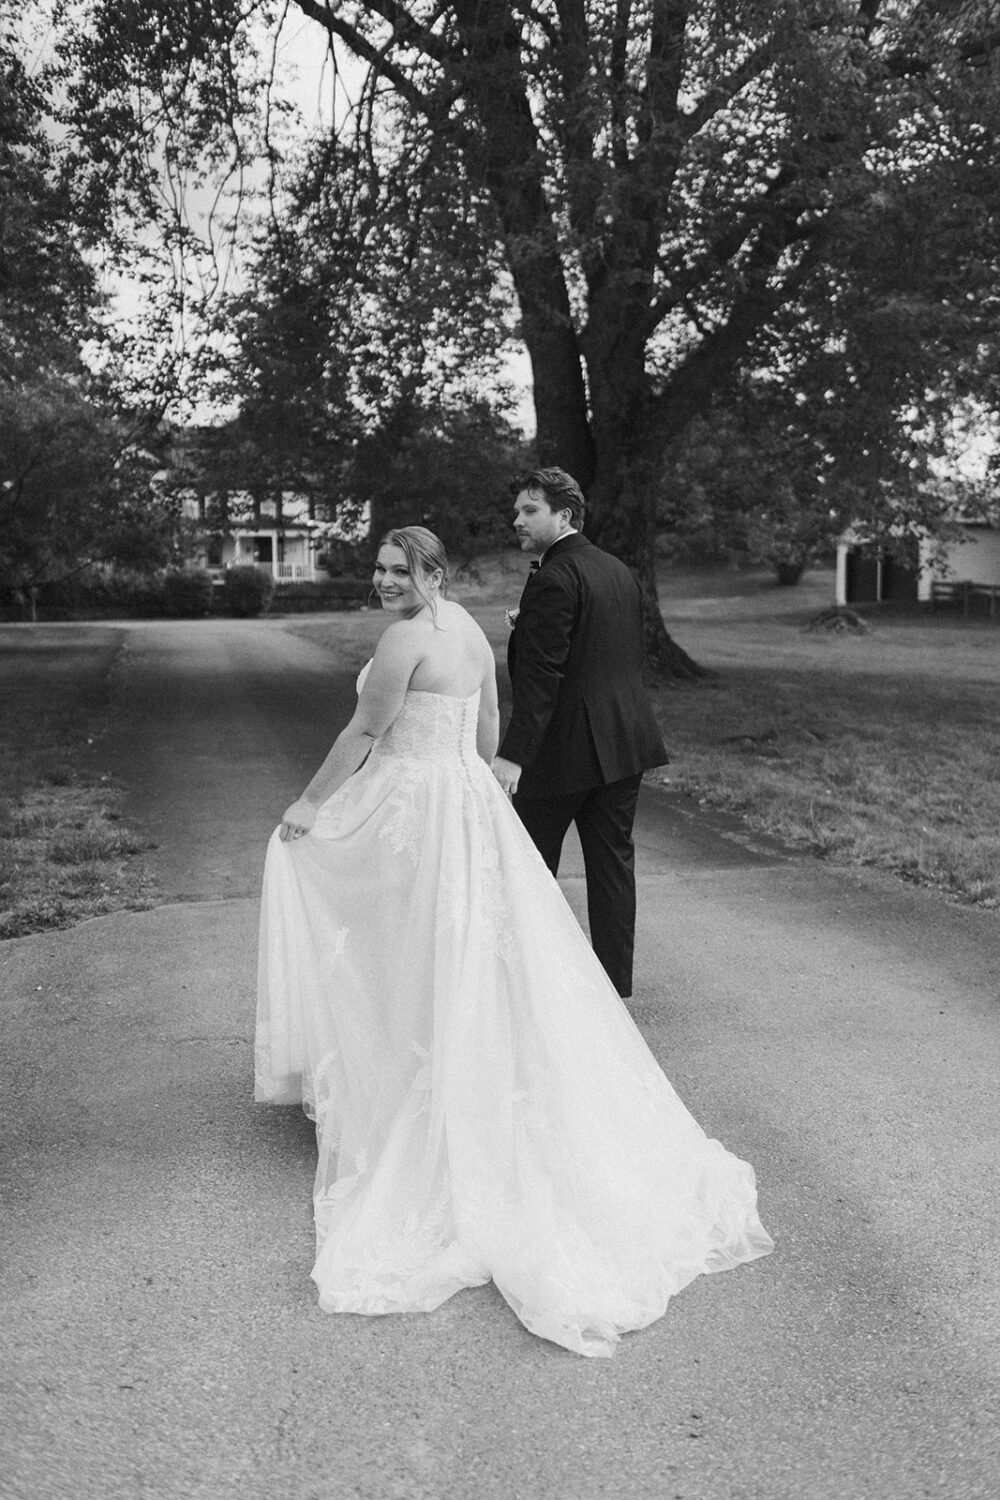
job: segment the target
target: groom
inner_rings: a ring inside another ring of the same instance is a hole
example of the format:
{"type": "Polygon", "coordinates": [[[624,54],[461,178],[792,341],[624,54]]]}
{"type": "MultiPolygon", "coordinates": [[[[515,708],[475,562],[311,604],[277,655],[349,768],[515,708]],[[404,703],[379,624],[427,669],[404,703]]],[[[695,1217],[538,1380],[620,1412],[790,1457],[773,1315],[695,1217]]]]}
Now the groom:
{"type": "Polygon", "coordinates": [[[666,763],[668,757],[642,681],[643,639],[640,587],[627,566],[583,537],[584,497],[575,479],[557,467],[523,474],[514,484],[514,528],[523,551],[534,557],[507,648],[513,695],[512,714],[493,769],[552,873],[556,875],[563,839],[571,823],[576,824],[584,859],[592,947],[623,999],[631,995],[636,901],[632,831],[642,771],[666,763]]]}

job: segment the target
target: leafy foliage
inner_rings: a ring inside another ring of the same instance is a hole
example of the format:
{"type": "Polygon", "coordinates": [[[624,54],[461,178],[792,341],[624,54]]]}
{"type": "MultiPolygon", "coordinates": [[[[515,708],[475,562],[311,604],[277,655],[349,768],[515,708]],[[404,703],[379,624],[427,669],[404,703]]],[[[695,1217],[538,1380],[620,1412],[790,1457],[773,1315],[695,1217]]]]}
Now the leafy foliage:
{"type": "Polygon", "coordinates": [[[162,574],[133,571],[125,567],[112,569],[98,566],[81,568],[42,585],[37,589],[37,603],[40,616],[45,619],[104,617],[126,617],[151,618],[163,613],[162,574]]]}
{"type": "MultiPolygon", "coordinates": [[[[990,0],[931,6],[924,0],[640,0],[612,7],[597,0],[345,0],[337,6],[294,0],[323,43],[353,54],[365,77],[352,92],[341,75],[329,139],[314,142],[304,162],[279,163],[298,195],[286,218],[275,200],[274,231],[286,239],[275,265],[294,264],[287,240],[303,232],[303,265],[265,306],[286,315],[315,262],[317,295],[348,284],[392,311],[374,325],[385,359],[365,360],[366,319],[340,321],[349,336],[320,374],[321,388],[346,378],[355,418],[359,391],[388,412],[408,380],[426,376],[391,290],[412,287],[411,268],[446,266],[434,247],[454,243],[471,275],[473,313],[463,315],[460,278],[424,279],[449,325],[486,333],[478,273],[499,287],[501,258],[533,369],[539,457],[571,468],[588,489],[592,532],[631,562],[646,583],[654,648],[681,670],[653,617],[652,564],[662,472],[692,423],[719,404],[740,410],[766,371],[789,409],[801,392],[831,408],[823,436],[844,429],[829,459],[851,453],[862,506],[896,517],[912,435],[942,430],[956,397],[995,391],[1000,128],[996,19],[990,0]],[[380,258],[389,278],[365,285],[365,268],[380,258]]],[[[88,80],[75,96],[97,152],[96,130],[125,150],[124,196],[141,203],[152,138],[169,162],[240,161],[252,146],[268,76],[253,64],[253,28],[278,24],[267,5],[88,2],[83,7],[93,45],[66,52],[88,80]]],[[[792,503],[812,506],[798,467],[788,481],[792,503]]],[[[432,344],[444,330],[428,315],[432,344]]],[[[918,462],[909,495],[921,494],[918,462]]]]}
{"type": "Polygon", "coordinates": [[[72,183],[46,125],[51,80],[45,72],[30,77],[19,54],[20,41],[11,21],[0,18],[0,199],[4,208],[0,220],[0,379],[8,386],[17,381],[67,376],[80,369],[76,356],[80,342],[94,332],[93,309],[98,299],[95,274],[84,253],[89,238],[86,223],[72,183]]]}
{"type": "MultiPolygon", "coordinates": [[[[215,396],[237,410],[231,422],[184,441],[192,485],[204,496],[217,526],[228,525],[237,495],[272,499],[280,510],[284,496],[308,497],[310,514],[349,535],[369,519],[375,532],[419,519],[439,530],[458,561],[507,535],[504,478],[524,447],[506,415],[508,398],[500,368],[510,339],[506,309],[495,293],[496,264],[474,221],[455,223],[434,195],[444,191],[440,173],[428,187],[415,160],[365,195],[358,192],[357,162],[322,140],[306,151],[284,214],[262,227],[253,248],[252,275],[245,290],[225,301],[217,322],[220,353],[213,374],[215,396]]],[[[171,484],[185,484],[184,463],[172,472],[171,484]]]]}
{"type": "Polygon", "coordinates": [[[88,397],[88,381],[52,373],[30,381],[0,382],[0,588],[22,593],[96,561],[115,561],[148,569],[163,565],[170,555],[175,522],[168,508],[156,504],[151,487],[155,457],[132,437],[126,425],[88,397]]]}
{"type": "Polygon", "coordinates": [[[270,571],[261,567],[243,565],[227,569],[223,581],[223,598],[227,612],[238,617],[255,616],[265,612],[269,606],[275,587],[273,576],[270,571]]]}
{"type": "Polygon", "coordinates": [[[851,490],[836,483],[836,471],[820,439],[792,424],[768,426],[765,413],[750,400],[746,409],[721,408],[693,421],[674,448],[671,463],[665,471],[660,513],[664,532],[675,555],[700,562],[728,560],[771,565],[787,578],[829,551],[850,519],[851,490]]]}
{"type": "Polygon", "coordinates": [[[149,502],[153,456],[143,449],[140,427],[118,415],[105,382],[95,376],[82,357],[84,346],[100,339],[100,300],[94,266],[87,253],[97,231],[52,129],[51,75],[44,69],[29,77],[19,56],[20,39],[11,22],[0,23],[0,243],[0,587],[22,593],[99,558],[152,567],[162,564],[168,555],[170,518],[149,502]]]}
{"type": "Polygon", "coordinates": [[[397,407],[371,435],[357,444],[344,476],[354,492],[370,505],[375,538],[394,525],[423,524],[440,536],[453,563],[463,563],[510,542],[510,499],[507,489],[508,478],[526,463],[524,443],[513,429],[503,427],[490,409],[484,406],[455,410],[417,404],[397,407]]]}
{"type": "Polygon", "coordinates": [[[205,569],[189,568],[172,568],[164,573],[161,583],[161,592],[164,614],[174,617],[198,617],[206,615],[211,611],[214,587],[211,576],[205,569]]]}

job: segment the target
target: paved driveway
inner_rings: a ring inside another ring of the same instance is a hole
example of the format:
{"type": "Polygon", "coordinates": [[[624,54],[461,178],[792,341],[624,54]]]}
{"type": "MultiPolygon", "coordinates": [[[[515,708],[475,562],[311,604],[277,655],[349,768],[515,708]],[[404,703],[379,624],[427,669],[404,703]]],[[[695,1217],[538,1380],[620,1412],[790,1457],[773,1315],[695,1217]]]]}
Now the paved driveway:
{"type": "MultiPolygon", "coordinates": [[[[705,1127],[755,1164],[775,1256],[687,1288],[658,1325],[626,1340],[613,1361],[585,1361],[529,1336],[490,1287],[462,1293],[431,1316],[379,1319],[321,1316],[310,1286],[312,1132],[299,1112],[252,1106],[251,1051],[257,888],[263,843],[281,808],[312,771],[351,702],[354,667],[272,621],[150,624],[83,631],[99,671],[115,646],[119,729],[101,753],[132,786],[132,809],[152,830],[162,904],[0,946],[5,1232],[0,1496],[29,1500],[181,1500],[480,1500],[619,1500],[971,1500],[1000,1494],[997,1209],[1000,919],[872,875],[837,872],[744,836],[736,824],[649,789],[639,822],[641,903],[636,1017],[665,1069],[705,1127]]],[[[580,911],[579,861],[571,856],[563,883],[580,911]]]]}

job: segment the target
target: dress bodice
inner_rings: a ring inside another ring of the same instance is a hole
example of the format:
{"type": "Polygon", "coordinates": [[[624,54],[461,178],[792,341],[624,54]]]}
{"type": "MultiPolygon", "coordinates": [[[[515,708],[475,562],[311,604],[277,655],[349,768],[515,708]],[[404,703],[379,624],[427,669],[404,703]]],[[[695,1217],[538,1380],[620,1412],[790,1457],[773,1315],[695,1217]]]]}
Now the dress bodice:
{"type": "MultiPolygon", "coordinates": [[[[476,736],[480,695],[478,691],[466,698],[409,689],[399,714],[373,748],[373,755],[432,761],[455,759],[466,762],[477,755],[476,736]]],[[[368,662],[359,676],[357,684],[360,694],[369,666],[368,662]]]]}

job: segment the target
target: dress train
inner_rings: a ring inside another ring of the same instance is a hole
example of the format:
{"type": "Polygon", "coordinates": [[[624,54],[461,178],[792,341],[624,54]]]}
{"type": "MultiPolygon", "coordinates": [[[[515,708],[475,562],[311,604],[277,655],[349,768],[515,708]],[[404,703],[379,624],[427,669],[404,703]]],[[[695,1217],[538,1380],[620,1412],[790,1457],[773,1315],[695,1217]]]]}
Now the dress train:
{"type": "Polygon", "coordinates": [[[670,1298],[698,1274],[728,1269],[774,1248],[757,1215],[754,1170],[704,1133],[669,1084],[597,960],[564,897],[474,745],[479,695],[466,699],[409,691],[402,711],[359,771],[322,806],[311,834],[288,844],[273,835],[266,860],[261,921],[256,1096],[261,1103],[302,1103],[316,1123],[319,1156],[314,1195],[317,1253],[312,1273],[325,1311],[377,1314],[431,1310],[460,1289],[492,1280],[529,1330],[582,1355],[609,1355],[622,1333],[660,1318],[670,1298]]]}

